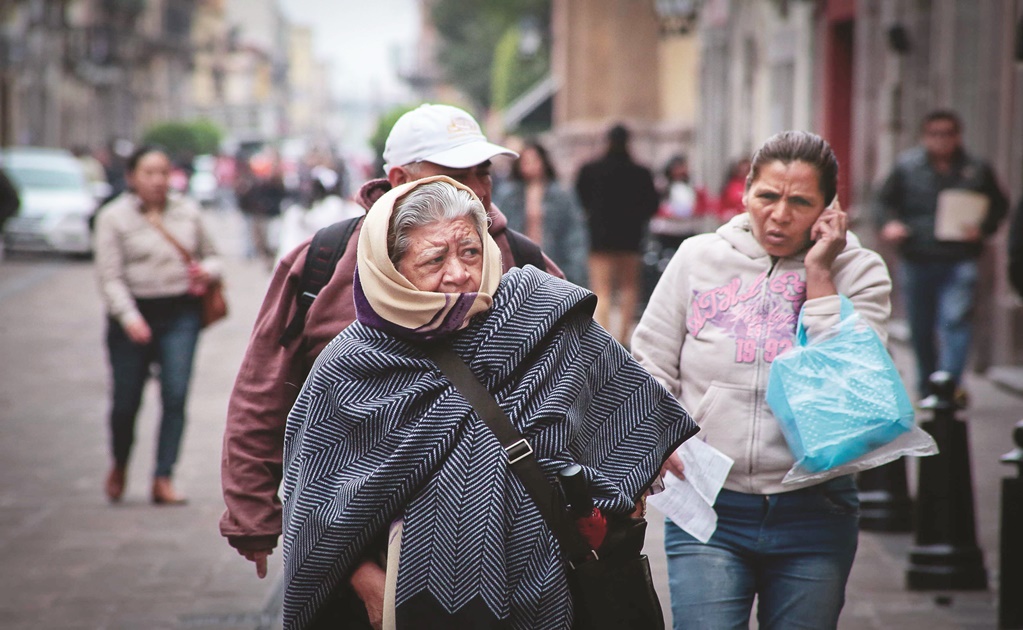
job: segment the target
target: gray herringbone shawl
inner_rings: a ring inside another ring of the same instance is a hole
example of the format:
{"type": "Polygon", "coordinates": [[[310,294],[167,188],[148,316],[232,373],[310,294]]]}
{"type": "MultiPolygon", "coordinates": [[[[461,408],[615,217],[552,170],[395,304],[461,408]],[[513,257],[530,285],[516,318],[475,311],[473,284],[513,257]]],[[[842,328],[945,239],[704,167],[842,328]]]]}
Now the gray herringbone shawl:
{"type": "MultiPolygon", "coordinates": [[[[353,568],[365,546],[398,516],[405,517],[396,605],[426,592],[450,613],[478,599],[499,619],[509,619],[513,628],[569,628],[572,612],[557,543],[509,466],[500,444],[454,387],[416,346],[355,322],[321,353],[288,419],[285,444],[285,628],[306,627],[337,583],[353,568]]],[[[696,431],[694,423],[676,401],[591,319],[593,301],[587,291],[529,267],[504,275],[492,308],[450,339],[530,443],[549,478],[571,461],[583,465],[600,508],[610,512],[628,513],[672,449],[696,431]]]]}

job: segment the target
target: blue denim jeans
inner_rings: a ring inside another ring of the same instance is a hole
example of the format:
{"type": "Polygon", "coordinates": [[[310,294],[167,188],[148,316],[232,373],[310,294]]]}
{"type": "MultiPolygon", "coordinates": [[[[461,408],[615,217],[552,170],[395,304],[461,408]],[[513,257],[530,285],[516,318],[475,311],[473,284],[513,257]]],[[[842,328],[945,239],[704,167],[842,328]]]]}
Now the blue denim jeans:
{"type": "Polygon", "coordinates": [[[903,290],[909,321],[912,347],[916,358],[918,394],[922,397],[929,395],[929,376],[937,370],[948,371],[959,384],[967,362],[972,338],[972,317],[979,266],[975,260],[959,261],[913,262],[904,260],[901,266],[903,290]]]}
{"type": "Polygon", "coordinates": [[[144,346],[130,340],[117,320],[108,318],[107,341],[113,381],[113,397],[110,419],[112,451],[115,463],[120,466],[127,466],[134,440],[136,418],[141,404],[143,391],[153,365],[159,365],[162,416],[160,425],[154,476],[171,476],[177,459],[185,422],[185,409],[194,356],[201,325],[200,303],[194,298],[183,297],[139,301],[140,310],[152,330],[152,341],[144,346]]]}
{"type": "Polygon", "coordinates": [[[758,599],[757,619],[762,630],[800,629],[821,630],[836,627],[845,598],[845,588],[857,548],[859,503],[856,486],[851,476],[843,476],[813,487],[775,495],[757,495],[721,490],[714,507],[718,517],[717,530],[705,545],[668,521],[664,525],[674,630],[747,630],[755,595],[758,599]]]}

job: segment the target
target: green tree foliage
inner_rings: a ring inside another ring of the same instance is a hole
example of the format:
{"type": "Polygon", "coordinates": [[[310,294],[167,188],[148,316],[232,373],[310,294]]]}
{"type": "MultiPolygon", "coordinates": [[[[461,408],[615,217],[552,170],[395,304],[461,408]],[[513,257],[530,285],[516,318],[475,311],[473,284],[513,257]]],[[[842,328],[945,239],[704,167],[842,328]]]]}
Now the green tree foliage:
{"type": "Polygon", "coordinates": [[[532,54],[523,54],[520,48],[523,33],[517,24],[509,28],[501,38],[496,48],[492,67],[491,84],[492,88],[491,107],[495,109],[503,109],[543,78],[547,74],[550,64],[548,48],[542,47],[532,54]]]}
{"type": "MultiPolygon", "coordinates": [[[[438,60],[444,71],[446,79],[459,88],[482,109],[492,108],[492,88],[493,64],[498,44],[508,31],[526,19],[533,19],[544,37],[542,50],[547,51],[549,44],[550,0],[436,0],[431,13],[432,21],[441,38],[438,60]]],[[[509,94],[509,102],[518,94],[509,94]]]]}
{"type": "Polygon", "coordinates": [[[143,144],[152,144],[160,146],[167,150],[172,157],[177,158],[215,153],[219,150],[220,143],[222,139],[222,132],[213,122],[202,119],[190,121],[167,121],[153,126],[144,133],[142,139],[143,144]]]}

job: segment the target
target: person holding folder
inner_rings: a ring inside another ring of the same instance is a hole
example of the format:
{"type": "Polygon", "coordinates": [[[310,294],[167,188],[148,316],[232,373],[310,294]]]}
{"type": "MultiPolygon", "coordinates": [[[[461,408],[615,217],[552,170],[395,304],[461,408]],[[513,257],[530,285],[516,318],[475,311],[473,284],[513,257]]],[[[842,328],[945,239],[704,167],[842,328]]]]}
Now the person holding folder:
{"type": "Polygon", "coordinates": [[[985,239],[994,234],[1007,212],[1007,200],[990,165],[966,152],[962,145],[962,123],[955,111],[934,110],[922,120],[920,144],[902,153],[878,192],[875,202],[875,216],[881,240],[897,246],[900,258],[900,283],[907,309],[911,340],[917,366],[917,389],[921,400],[929,396],[929,375],[938,370],[949,372],[957,383],[956,403],[965,408],[967,397],[960,381],[968,359],[972,336],[972,317],[978,273],[978,259],[982,253],[985,239]]]}

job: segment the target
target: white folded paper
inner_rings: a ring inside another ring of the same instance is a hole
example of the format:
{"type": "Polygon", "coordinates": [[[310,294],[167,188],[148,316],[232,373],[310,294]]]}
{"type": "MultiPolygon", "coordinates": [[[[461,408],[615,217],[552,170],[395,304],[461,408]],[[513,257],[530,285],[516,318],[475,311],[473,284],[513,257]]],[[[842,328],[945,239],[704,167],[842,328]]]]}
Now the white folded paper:
{"type": "Polygon", "coordinates": [[[687,441],[676,451],[682,460],[685,468],[685,480],[680,480],[669,472],[664,476],[664,490],[647,498],[648,504],[668,517],[679,527],[705,544],[717,528],[717,518],[713,505],[734,462],[731,458],[700,439],[696,438],[687,441]]]}

